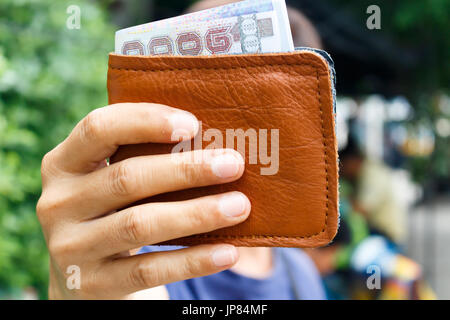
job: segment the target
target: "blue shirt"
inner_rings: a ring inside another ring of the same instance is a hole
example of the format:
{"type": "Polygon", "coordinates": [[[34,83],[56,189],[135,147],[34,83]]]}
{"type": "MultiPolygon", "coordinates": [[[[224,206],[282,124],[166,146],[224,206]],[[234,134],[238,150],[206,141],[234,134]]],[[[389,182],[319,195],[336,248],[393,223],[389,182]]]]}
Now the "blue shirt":
{"type": "MultiPolygon", "coordinates": [[[[262,279],[255,279],[240,275],[232,271],[227,270],[211,275],[168,284],[166,286],[170,299],[177,300],[234,300],[238,299],[247,300],[289,300],[294,299],[321,300],[326,298],[324,287],[316,268],[310,258],[302,251],[296,248],[274,248],[274,265],[272,273],[269,277],[262,279]]],[[[142,248],[140,253],[178,249],[180,247],[166,247],[148,246],[142,248]]]]}

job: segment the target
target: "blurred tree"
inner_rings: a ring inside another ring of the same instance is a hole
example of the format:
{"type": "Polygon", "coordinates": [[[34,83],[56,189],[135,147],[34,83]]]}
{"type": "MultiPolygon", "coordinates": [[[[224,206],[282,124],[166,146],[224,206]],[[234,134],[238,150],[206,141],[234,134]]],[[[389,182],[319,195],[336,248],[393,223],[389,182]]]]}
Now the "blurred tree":
{"type": "Polygon", "coordinates": [[[45,244],[35,213],[35,205],[40,193],[40,163],[42,156],[65,137],[77,121],[92,109],[106,104],[106,79],[108,52],[113,49],[114,29],[106,23],[104,12],[95,2],[84,0],[70,1],[36,0],[1,0],[0,5],[0,276],[0,297],[17,297],[23,288],[31,286],[37,288],[40,297],[45,298],[47,294],[48,260],[45,244]],[[66,21],[69,16],[66,12],[69,5],[78,5],[81,11],[81,29],[71,29],[66,28],[66,21]]]}
{"type": "Polygon", "coordinates": [[[400,95],[406,97],[414,109],[413,115],[402,124],[407,130],[408,139],[403,151],[408,157],[405,165],[411,172],[415,180],[426,186],[426,195],[435,195],[437,191],[444,191],[450,188],[448,181],[450,173],[450,141],[448,132],[450,127],[450,104],[449,100],[450,88],[450,39],[444,31],[450,28],[450,1],[444,0],[413,1],[407,0],[360,0],[356,1],[340,0],[285,0],[301,9],[314,21],[320,32],[326,48],[335,60],[338,79],[338,93],[358,97],[374,94],[381,94],[388,98],[400,95]],[[372,5],[378,5],[381,13],[381,30],[368,30],[366,23],[371,14],[366,11],[372,5]],[[431,156],[423,150],[429,136],[432,140],[430,150],[435,149],[431,156]]]}
{"type": "MultiPolygon", "coordinates": [[[[350,13],[355,22],[354,27],[359,29],[368,38],[375,38],[379,35],[383,35],[394,42],[397,48],[388,48],[393,51],[387,53],[397,56],[401,48],[407,53],[412,53],[419,58],[415,67],[401,77],[401,88],[405,90],[425,92],[434,91],[438,88],[450,89],[450,41],[445,31],[450,28],[450,0],[427,0],[421,1],[399,0],[382,1],[364,0],[353,1],[343,0],[326,0],[338,10],[337,15],[341,13],[350,13]],[[366,20],[371,15],[366,13],[367,8],[374,4],[379,6],[381,11],[381,30],[368,30],[366,26],[366,20]]],[[[337,17],[329,17],[330,21],[337,17]]]]}
{"type": "MultiPolygon", "coordinates": [[[[327,0],[338,8],[340,12],[347,12],[360,23],[356,24],[364,31],[367,37],[378,35],[383,35],[391,40],[405,53],[412,53],[416,58],[417,64],[401,71],[390,94],[401,94],[408,98],[414,109],[414,116],[404,125],[411,130],[417,130],[417,126],[423,126],[433,132],[435,139],[435,148],[431,156],[418,156],[410,157],[407,165],[416,180],[427,185],[426,192],[435,192],[441,181],[448,188],[448,181],[450,174],[450,140],[448,135],[439,130],[438,123],[450,125],[450,103],[448,97],[450,93],[450,39],[446,31],[450,29],[450,0],[426,0],[422,1],[400,0],[383,1],[363,0],[354,1],[342,0],[327,0]],[[365,9],[374,4],[381,8],[381,30],[367,30],[366,25],[367,14],[365,9]]],[[[401,52],[388,52],[386,55],[397,56],[401,52]]],[[[404,56],[405,61],[411,57],[404,56]]]]}

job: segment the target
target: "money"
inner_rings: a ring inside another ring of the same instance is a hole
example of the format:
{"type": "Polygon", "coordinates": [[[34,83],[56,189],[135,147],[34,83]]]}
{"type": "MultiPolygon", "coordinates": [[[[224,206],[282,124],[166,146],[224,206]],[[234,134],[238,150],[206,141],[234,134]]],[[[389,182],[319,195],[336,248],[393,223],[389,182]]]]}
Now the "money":
{"type": "Polygon", "coordinates": [[[281,52],[287,52],[294,51],[294,47],[286,7],[285,0],[248,0],[189,14],[128,28],[117,31],[115,37],[115,53],[125,55],[195,55],[230,54],[281,52]]]}

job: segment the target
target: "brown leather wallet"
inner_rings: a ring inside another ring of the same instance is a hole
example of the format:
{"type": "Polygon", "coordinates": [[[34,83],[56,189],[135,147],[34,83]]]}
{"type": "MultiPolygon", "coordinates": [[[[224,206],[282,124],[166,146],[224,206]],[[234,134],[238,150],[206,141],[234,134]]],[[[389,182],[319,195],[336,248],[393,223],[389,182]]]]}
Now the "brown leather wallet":
{"type": "MultiPolygon", "coordinates": [[[[109,103],[134,102],[145,102],[160,103],[192,112],[203,124],[203,131],[213,127],[224,132],[228,129],[256,129],[279,129],[279,164],[277,174],[261,175],[262,164],[249,164],[249,154],[245,155],[246,169],[241,179],[228,184],[184,190],[161,195],[147,199],[142,202],[183,200],[201,196],[237,190],[246,194],[252,203],[252,210],[248,219],[241,224],[204,234],[172,240],[163,244],[180,245],[191,245],[207,243],[229,243],[240,246],[315,247],[327,244],[335,237],[338,225],[338,167],[335,119],[334,68],[327,54],[316,50],[304,49],[295,52],[267,54],[200,56],[126,56],[110,54],[109,60],[108,83],[109,103]]],[[[158,144],[121,146],[110,162],[116,162],[133,156],[169,153],[174,145],[158,144]]],[[[248,151],[249,138],[246,142],[248,151]]]]}

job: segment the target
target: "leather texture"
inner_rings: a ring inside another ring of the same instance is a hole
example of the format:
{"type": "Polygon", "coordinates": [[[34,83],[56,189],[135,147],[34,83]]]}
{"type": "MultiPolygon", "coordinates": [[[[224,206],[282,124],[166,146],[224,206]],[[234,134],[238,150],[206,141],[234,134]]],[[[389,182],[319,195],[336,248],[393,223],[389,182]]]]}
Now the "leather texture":
{"type": "MultiPolygon", "coordinates": [[[[174,192],[150,198],[141,202],[182,200],[207,195],[237,190],[247,194],[252,204],[252,210],[248,219],[239,225],[204,234],[173,240],[164,244],[188,246],[205,243],[229,243],[239,246],[312,247],[327,245],[335,237],[338,225],[338,168],[333,89],[331,71],[327,62],[321,55],[315,52],[300,51],[289,53],[184,57],[176,56],[126,56],[111,54],[109,60],[108,83],[109,103],[132,102],[145,102],[160,103],[192,112],[203,124],[203,129],[216,128],[224,132],[229,128],[246,130],[252,128],[279,129],[279,169],[276,175],[260,175],[261,164],[249,164],[248,151],[246,155],[246,169],[241,179],[225,185],[211,186],[174,192]]],[[[112,158],[110,162],[116,162],[133,156],[169,153],[174,145],[154,144],[122,146],[112,158]]]]}

